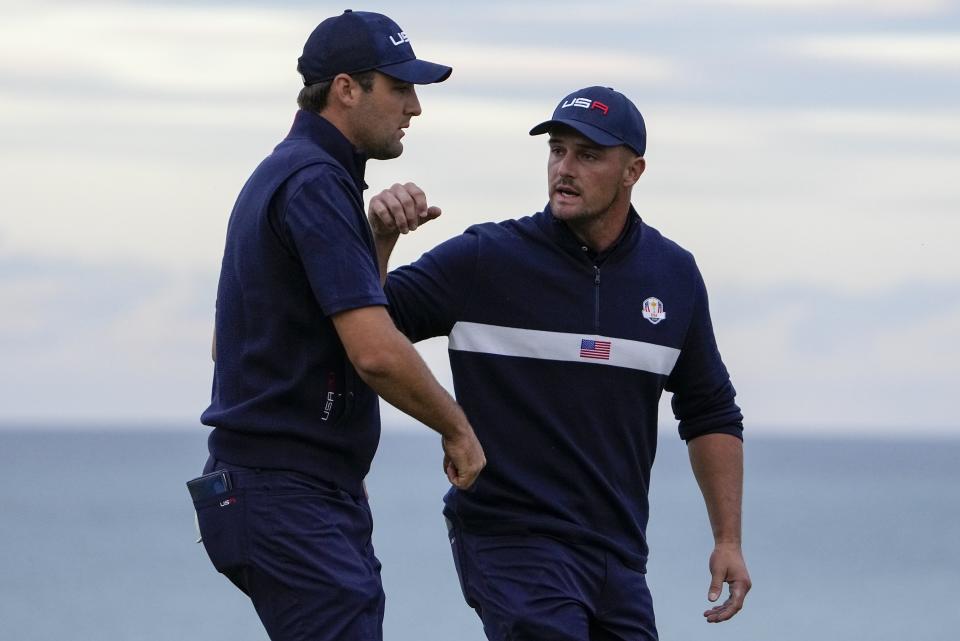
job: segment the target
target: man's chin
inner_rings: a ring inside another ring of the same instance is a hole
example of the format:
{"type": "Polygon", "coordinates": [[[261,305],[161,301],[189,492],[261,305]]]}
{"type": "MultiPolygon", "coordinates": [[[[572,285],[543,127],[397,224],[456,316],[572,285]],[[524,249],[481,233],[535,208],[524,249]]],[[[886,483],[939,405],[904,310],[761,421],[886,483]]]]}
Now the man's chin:
{"type": "Polygon", "coordinates": [[[554,217],[561,220],[568,220],[578,218],[581,213],[580,209],[568,203],[558,202],[557,198],[551,198],[550,203],[551,211],[554,217]]]}
{"type": "Polygon", "coordinates": [[[403,151],[403,145],[398,141],[392,145],[379,148],[368,153],[369,158],[379,160],[387,160],[399,157],[403,151]]]}

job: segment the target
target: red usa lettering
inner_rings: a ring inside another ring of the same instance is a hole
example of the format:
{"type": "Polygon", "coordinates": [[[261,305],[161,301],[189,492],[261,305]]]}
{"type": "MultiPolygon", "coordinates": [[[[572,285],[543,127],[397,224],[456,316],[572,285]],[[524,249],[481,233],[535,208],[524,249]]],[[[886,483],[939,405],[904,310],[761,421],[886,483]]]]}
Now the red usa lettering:
{"type": "Polygon", "coordinates": [[[406,42],[409,42],[409,37],[402,31],[395,35],[398,37],[395,41],[394,36],[390,35],[390,40],[394,46],[398,46],[406,42]]]}
{"type": "Polygon", "coordinates": [[[581,97],[579,98],[575,98],[562,104],[561,108],[576,107],[587,109],[597,109],[601,111],[603,115],[607,115],[609,110],[608,106],[600,102],[586,98],[581,97]]]}

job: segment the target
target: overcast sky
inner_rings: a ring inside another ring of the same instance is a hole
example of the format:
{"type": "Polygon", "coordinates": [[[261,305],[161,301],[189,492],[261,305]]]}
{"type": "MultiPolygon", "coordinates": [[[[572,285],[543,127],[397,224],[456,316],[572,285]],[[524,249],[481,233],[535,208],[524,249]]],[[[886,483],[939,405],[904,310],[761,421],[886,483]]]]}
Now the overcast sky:
{"type": "MultiPolygon", "coordinates": [[[[419,182],[444,217],[401,241],[394,263],[406,262],[473,223],[528,215],[546,202],[546,141],[525,135],[569,91],[592,84],[611,85],[634,99],[648,122],[647,170],[634,191],[634,203],[644,220],[694,253],[707,280],[718,338],[750,430],[756,433],[958,434],[953,398],[960,376],[960,12],[948,0],[616,0],[605,2],[370,3],[351,7],[388,13],[404,28],[419,56],[455,67],[449,82],[419,89],[424,112],[409,129],[401,159],[368,164],[368,196],[398,180],[419,182]]],[[[0,424],[195,425],[209,398],[212,369],[209,352],[217,279],[228,212],[247,175],[289,129],[301,80],[294,70],[303,42],[317,23],[345,6],[314,2],[0,2],[0,371],[0,424]]],[[[445,341],[432,341],[422,349],[440,379],[449,384],[445,341]]]]}

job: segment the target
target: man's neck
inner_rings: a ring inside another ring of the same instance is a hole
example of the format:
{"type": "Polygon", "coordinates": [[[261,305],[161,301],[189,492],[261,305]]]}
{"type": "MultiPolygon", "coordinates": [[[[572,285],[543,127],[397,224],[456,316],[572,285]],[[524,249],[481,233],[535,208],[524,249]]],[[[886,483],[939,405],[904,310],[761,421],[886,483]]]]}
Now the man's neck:
{"type": "Polygon", "coordinates": [[[318,112],[313,112],[326,120],[341,132],[340,133],[352,144],[354,148],[357,148],[357,144],[352,133],[349,123],[343,112],[328,107],[318,112]]]}
{"type": "Polygon", "coordinates": [[[599,254],[609,249],[620,237],[628,221],[629,205],[616,211],[610,210],[606,214],[586,220],[579,220],[565,221],[570,231],[594,253],[599,254]]]}

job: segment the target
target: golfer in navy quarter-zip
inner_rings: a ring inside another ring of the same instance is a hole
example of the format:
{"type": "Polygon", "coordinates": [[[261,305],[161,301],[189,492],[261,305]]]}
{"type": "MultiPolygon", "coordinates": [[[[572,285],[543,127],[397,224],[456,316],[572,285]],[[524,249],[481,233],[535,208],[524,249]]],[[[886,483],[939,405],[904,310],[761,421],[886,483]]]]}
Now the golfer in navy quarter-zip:
{"type": "MultiPolygon", "coordinates": [[[[452,487],[443,500],[454,558],[466,601],[478,611],[490,640],[657,639],[654,615],[646,582],[648,487],[656,448],[658,404],[664,389],[673,393],[672,405],[707,504],[715,538],[709,599],[716,601],[723,583],[730,584],[730,599],[703,614],[710,623],[728,619],[739,610],[750,583],[739,544],[742,418],[730,379],[716,346],[705,286],[693,256],[640,219],[630,202],[631,188],[643,172],[646,133],[641,114],[625,96],[605,87],[588,87],[565,97],[550,120],[534,128],[530,134],[550,133],[548,175],[551,198],[543,212],[516,220],[476,225],[387,276],[385,288],[394,321],[413,341],[447,335],[455,392],[491,459],[476,485],[467,492],[452,487]]],[[[369,214],[383,271],[401,223],[414,217],[397,185],[372,199],[369,214]]]]}
{"type": "Polygon", "coordinates": [[[647,488],[656,445],[658,404],[662,390],[674,391],[673,404],[684,440],[715,431],[740,436],[742,415],[734,402],[734,391],[714,341],[704,285],[692,256],[648,225],[632,209],[624,233],[613,247],[598,256],[585,249],[548,207],[541,214],[502,223],[477,225],[430,251],[416,263],[391,271],[385,287],[397,325],[414,341],[447,334],[456,394],[488,452],[494,451],[477,486],[468,492],[449,491],[445,513],[472,531],[490,533],[536,532],[608,546],[632,566],[643,570],[646,559],[647,488]],[[657,315],[643,307],[657,300],[657,315]]]}

